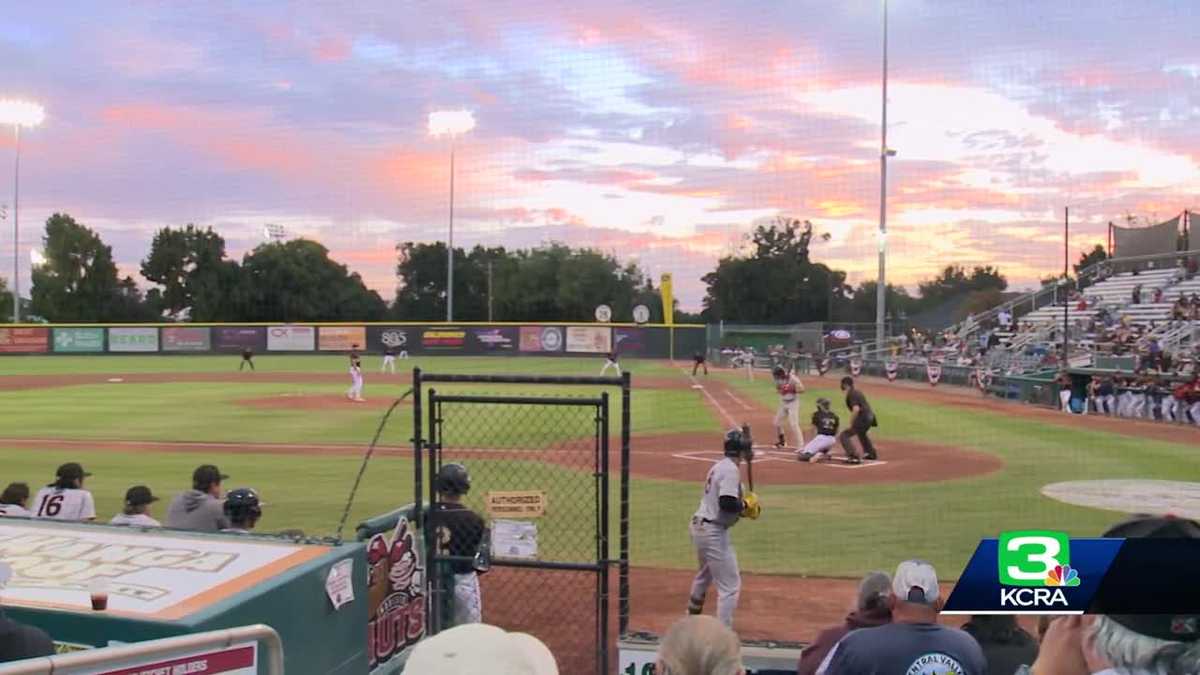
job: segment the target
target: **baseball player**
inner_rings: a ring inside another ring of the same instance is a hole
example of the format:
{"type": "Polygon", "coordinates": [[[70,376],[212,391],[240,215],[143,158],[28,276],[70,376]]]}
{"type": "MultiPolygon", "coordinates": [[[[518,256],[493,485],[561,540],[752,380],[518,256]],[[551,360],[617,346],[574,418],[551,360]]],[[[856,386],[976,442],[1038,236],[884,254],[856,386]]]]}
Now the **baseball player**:
{"type": "Polygon", "coordinates": [[[602,377],[610,368],[615,368],[618,376],[621,376],[622,372],[618,360],[619,356],[616,349],[612,349],[606,356],[606,360],[600,374],[602,377]]]}
{"type": "Polygon", "coordinates": [[[396,349],[392,346],[389,345],[385,347],[383,360],[380,372],[382,373],[386,372],[390,369],[391,374],[395,374],[396,370],[395,367],[396,349]]]}
{"type": "Polygon", "coordinates": [[[245,347],[242,352],[242,359],[239,365],[239,373],[248,365],[251,371],[255,370],[254,364],[252,359],[253,357],[253,349],[250,347],[245,347]]]}
{"type": "Polygon", "coordinates": [[[781,448],[787,446],[784,430],[785,423],[790,430],[795,440],[795,448],[802,448],[805,443],[799,420],[799,394],[805,391],[804,385],[799,378],[793,373],[785,371],[781,366],[776,366],[773,371],[774,383],[780,398],[780,405],[774,420],[775,429],[777,433],[777,441],[774,447],[781,448]]]}
{"type": "Polygon", "coordinates": [[[128,489],[125,496],[125,503],[123,511],[112,518],[108,524],[113,525],[148,527],[161,527],[161,523],[149,515],[149,508],[152,503],[160,499],[153,495],[149,487],[142,485],[137,485],[128,489]]]}
{"type": "Polygon", "coordinates": [[[430,516],[439,556],[449,557],[449,567],[453,575],[453,588],[454,608],[453,625],[482,622],[482,607],[479,574],[487,570],[487,563],[481,543],[486,541],[487,528],[483,519],[461,502],[472,486],[467,468],[461,463],[447,463],[440,468],[435,479],[435,488],[439,496],[430,516]]]}
{"type": "Polygon", "coordinates": [[[34,499],[34,517],[38,518],[71,521],[92,521],[96,517],[94,499],[91,493],[83,488],[84,479],[92,474],[86,472],[80,464],[72,462],[61,465],[57,470],[55,482],[39,490],[34,499]]]}
{"type": "Polygon", "coordinates": [[[798,453],[799,461],[816,462],[828,459],[830,449],[837,443],[837,434],[840,422],[838,416],[830,410],[831,402],[826,398],[819,398],[817,402],[817,408],[812,417],[812,423],[815,430],[815,437],[805,445],[802,451],[798,453]]]}
{"type": "Polygon", "coordinates": [[[851,411],[851,417],[848,428],[841,432],[839,439],[846,453],[848,464],[858,464],[862,461],[854,442],[856,436],[862,445],[867,460],[878,460],[876,449],[867,435],[871,428],[878,426],[878,421],[864,395],[855,388],[853,377],[842,377],[840,384],[841,389],[846,393],[845,403],[847,408],[851,411]]]}
{"type": "Polygon", "coordinates": [[[363,378],[361,364],[361,360],[357,352],[352,350],[349,356],[350,360],[350,373],[352,384],[347,393],[347,398],[352,401],[359,402],[363,402],[366,400],[362,397],[363,383],[363,378]]]}
{"type": "Polygon", "coordinates": [[[28,503],[30,495],[30,490],[28,484],[21,482],[15,482],[8,485],[0,496],[0,516],[32,517],[32,513],[28,509],[28,503]]]}
{"type": "Polygon", "coordinates": [[[702,351],[698,351],[693,354],[694,364],[692,374],[693,378],[697,373],[698,369],[702,368],[705,376],[709,375],[706,360],[706,356],[702,351]]]}
{"type": "Polygon", "coordinates": [[[1055,382],[1059,388],[1060,407],[1062,411],[1067,414],[1071,414],[1072,382],[1070,375],[1065,370],[1056,377],[1055,382]]]}
{"type": "Polygon", "coordinates": [[[753,492],[744,494],[741,484],[740,465],[743,459],[750,460],[753,451],[749,440],[741,429],[732,429],[726,433],[724,444],[724,458],[712,466],[708,473],[699,507],[691,519],[689,530],[698,557],[699,567],[691,588],[688,607],[688,614],[701,614],[709,586],[715,583],[717,590],[717,618],[732,629],[734,612],[737,607],[741,583],[737,559],[730,539],[729,530],[742,516],[757,518],[762,510],[753,492]]]}
{"type": "Polygon", "coordinates": [[[262,508],[266,504],[261,502],[259,496],[253,488],[238,488],[228,492],[225,497],[223,508],[224,512],[231,526],[220,531],[226,533],[249,534],[262,516],[262,508]]]}

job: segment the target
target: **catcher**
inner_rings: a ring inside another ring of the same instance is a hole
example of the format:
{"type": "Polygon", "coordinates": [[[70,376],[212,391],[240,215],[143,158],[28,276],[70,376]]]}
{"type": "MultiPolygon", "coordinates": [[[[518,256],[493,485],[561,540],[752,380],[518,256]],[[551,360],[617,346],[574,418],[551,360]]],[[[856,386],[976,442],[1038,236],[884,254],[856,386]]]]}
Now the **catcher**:
{"type": "Polygon", "coordinates": [[[717,618],[731,628],[740,593],[741,579],[735,552],[730,539],[729,530],[742,517],[756,519],[761,515],[762,508],[754,491],[742,492],[740,466],[743,460],[750,462],[752,458],[752,443],[748,427],[727,431],[724,442],[724,458],[713,466],[708,472],[700,505],[691,520],[689,530],[698,557],[699,567],[691,588],[688,609],[689,614],[701,614],[709,586],[715,583],[717,590],[717,618]]]}
{"type": "Polygon", "coordinates": [[[802,451],[798,453],[798,460],[805,462],[816,462],[828,459],[830,450],[837,442],[837,434],[840,423],[838,416],[831,409],[831,401],[826,398],[818,398],[817,403],[817,409],[812,416],[811,420],[816,434],[813,439],[806,444],[802,451]]]}

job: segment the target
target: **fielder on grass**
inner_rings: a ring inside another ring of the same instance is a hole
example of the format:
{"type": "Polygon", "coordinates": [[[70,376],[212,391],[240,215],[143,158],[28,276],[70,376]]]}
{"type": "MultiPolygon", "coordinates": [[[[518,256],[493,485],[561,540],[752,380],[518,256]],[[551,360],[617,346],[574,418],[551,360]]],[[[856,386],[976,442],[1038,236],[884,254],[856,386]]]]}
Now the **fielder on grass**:
{"type": "Polygon", "coordinates": [[[363,384],[364,386],[361,364],[361,360],[357,352],[357,345],[354,345],[352,350],[349,355],[350,361],[350,367],[349,371],[352,383],[350,388],[347,393],[347,398],[352,401],[359,402],[366,401],[362,396],[363,384]]]}
{"type": "Polygon", "coordinates": [[[614,368],[618,376],[621,376],[622,372],[619,363],[619,355],[616,349],[612,349],[606,356],[606,360],[599,376],[604,376],[610,368],[614,368]]]}
{"type": "Polygon", "coordinates": [[[805,388],[799,377],[793,373],[785,370],[780,366],[776,366],[773,371],[774,383],[780,398],[780,405],[774,420],[775,429],[777,433],[777,440],[775,447],[782,448],[787,445],[784,429],[785,423],[790,430],[795,441],[794,447],[798,449],[803,447],[805,443],[799,420],[799,394],[804,392],[805,388]]]}

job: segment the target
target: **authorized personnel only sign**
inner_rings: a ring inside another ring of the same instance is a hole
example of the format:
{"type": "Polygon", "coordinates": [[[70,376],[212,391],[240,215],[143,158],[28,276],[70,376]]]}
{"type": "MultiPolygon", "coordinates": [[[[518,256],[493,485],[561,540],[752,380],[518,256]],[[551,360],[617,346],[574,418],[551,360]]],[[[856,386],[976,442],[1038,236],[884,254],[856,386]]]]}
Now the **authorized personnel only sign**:
{"type": "Polygon", "coordinates": [[[546,495],[544,491],[492,491],[487,493],[487,508],[489,515],[493,518],[537,518],[545,515],[546,505],[546,495]]]}

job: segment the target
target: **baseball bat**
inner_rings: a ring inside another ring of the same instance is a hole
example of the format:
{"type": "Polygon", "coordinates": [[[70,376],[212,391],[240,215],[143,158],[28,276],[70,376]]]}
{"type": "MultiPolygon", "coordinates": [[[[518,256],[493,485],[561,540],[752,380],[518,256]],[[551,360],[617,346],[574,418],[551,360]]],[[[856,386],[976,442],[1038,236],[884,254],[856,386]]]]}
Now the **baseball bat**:
{"type": "Polygon", "coordinates": [[[747,443],[750,447],[750,451],[747,457],[747,465],[749,488],[752,493],[754,489],[753,471],[752,469],[754,452],[752,436],[749,425],[743,422],[742,431],[747,443]]]}

